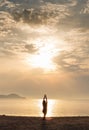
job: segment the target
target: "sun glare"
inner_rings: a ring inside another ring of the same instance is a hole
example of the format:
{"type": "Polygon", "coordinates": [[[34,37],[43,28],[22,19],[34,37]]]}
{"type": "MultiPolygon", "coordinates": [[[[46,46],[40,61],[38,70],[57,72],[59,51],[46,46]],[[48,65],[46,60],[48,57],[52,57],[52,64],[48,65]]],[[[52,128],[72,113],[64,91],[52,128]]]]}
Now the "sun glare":
{"type": "Polygon", "coordinates": [[[53,59],[57,51],[56,47],[55,49],[55,44],[51,44],[50,43],[46,44],[41,47],[39,47],[39,52],[38,53],[31,56],[29,57],[31,58],[27,57],[27,62],[34,68],[40,68],[44,70],[45,71],[52,71],[56,69],[56,65],[53,61],[53,59]]]}
{"type": "Polygon", "coordinates": [[[40,53],[40,54],[33,56],[31,63],[34,68],[41,68],[47,70],[54,70],[55,69],[55,65],[52,61],[52,56],[48,53],[44,54],[46,53],[40,53]]]}

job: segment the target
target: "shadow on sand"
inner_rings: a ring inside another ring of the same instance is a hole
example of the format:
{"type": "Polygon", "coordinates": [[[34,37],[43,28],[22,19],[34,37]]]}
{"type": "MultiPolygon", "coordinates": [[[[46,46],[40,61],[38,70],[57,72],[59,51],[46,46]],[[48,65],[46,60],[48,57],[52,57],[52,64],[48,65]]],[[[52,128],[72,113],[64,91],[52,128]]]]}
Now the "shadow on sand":
{"type": "Polygon", "coordinates": [[[48,130],[47,126],[48,128],[47,123],[46,119],[42,119],[41,130],[48,130]]]}

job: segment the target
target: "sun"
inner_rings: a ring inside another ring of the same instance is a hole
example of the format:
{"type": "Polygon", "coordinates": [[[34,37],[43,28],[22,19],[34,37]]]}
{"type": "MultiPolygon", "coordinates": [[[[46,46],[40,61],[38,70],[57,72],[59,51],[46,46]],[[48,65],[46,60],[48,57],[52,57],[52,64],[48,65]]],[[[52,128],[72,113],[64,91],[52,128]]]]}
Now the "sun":
{"type": "Polygon", "coordinates": [[[44,54],[46,53],[40,53],[40,54],[33,56],[33,58],[31,62],[32,66],[35,68],[41,68],[47,70],[54,70],[55,69],[55,65],[52,60],[52,56],[48,53],[44,54]]]}
{"type": "Polygon", "coordinates": [[[43,36],[45,37],[40,37],[36,39],[35,38],[33,42],[36,48],[37,48],[37,52],[33,53],[35,54],[27,55],[29,56],[25,57],[26,61],[30,67],[34,69],[34,68],[41,69],[45,72],[47,71],[48,73],[48,71],[51,72],[56,71],[57,67],[57,65],[54,61],[54,58],[59,54],[60,50],[58,46],[60,42],[60,46],[61,44],[61,42],[54,36],[43,36]]]}
{"type": "Polygon", "coordinates": [[[43,73],[45,71],[49,72],[47,71],[53,72],[51,71],[56,71],[58,66],[57,65],[54,60],[56,56],[60,55],[62,50],[65,48],[65,43],[60,36],[59,38],[56,31],[58,30],[52,28],[49,26],[42,25],[42,26],[35,28],[30,27],[26,26],[25,28],[23,25],[22,29],[27,32],[29,32],[29,29],[32,34],[32,37],[28,38],[27,39],[27,43],[28,45],[33,44],[33,50],[35,47],[36,52],[34,51],[35,52],[30,52],[30,48],[27,49],[29,49],[26,54],[25,53],[24,58],[22,54],[23,59],[22,57],[24,63],[28,68],[32,69],[36,68],[37,69],[41,69],[43,73]],[[28,53],[29,50],[30,53],[28,53]],[[36,34],[35,36],[33,35],[36,34]]]}
{"type": "Polygon", "coordinates": [[[55,57],[56,50],[53,44],[45,44],[42,48],[41,46],[38,53],[31,56],[29,57],[31,58],[27,57],[27,61],[32,67],[33,68],[40,68],[44,70],[45,71],[52,71],[56,69],[56,65],[53,61],[54,55],[55,57]]]}

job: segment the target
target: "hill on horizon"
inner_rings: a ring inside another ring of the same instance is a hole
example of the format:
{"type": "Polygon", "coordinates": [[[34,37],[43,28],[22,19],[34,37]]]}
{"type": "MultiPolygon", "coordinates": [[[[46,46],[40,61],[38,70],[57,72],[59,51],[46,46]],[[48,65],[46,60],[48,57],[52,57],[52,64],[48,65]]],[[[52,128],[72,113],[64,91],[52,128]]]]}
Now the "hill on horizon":
{"type": "Polygon", "coordinates": [[[0,98],[4,98],[15,99],[15,98],[18,99],[24,99],[26,97],[23,97],[17,94],[13,93],[6,95],[0,95],[0,98]]]}

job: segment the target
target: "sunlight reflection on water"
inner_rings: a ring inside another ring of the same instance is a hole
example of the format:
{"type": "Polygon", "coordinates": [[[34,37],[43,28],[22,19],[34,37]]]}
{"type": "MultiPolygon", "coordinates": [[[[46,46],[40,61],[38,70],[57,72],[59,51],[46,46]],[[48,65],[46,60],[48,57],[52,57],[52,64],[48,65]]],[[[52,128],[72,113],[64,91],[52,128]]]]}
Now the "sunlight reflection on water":
{"type": "MultiPolygon", "coordinates": [[[[56,100],[49,99],[47,105],[48,103],[47,112],[47,117],[54,116],[53,109],[54,108],[56,104],[56,100]]],[[[39,100],[38,103],[38,105],[40,109],[42,111],[42,100],[39,100]]],[[[41,116],[43,116],[42,112],[41,111],[40,115],[41,116]]]]}
{"type": "MultiPolygon", "coordinates": [[[[4,115],[2,114],[9,115],[26,116],[41,116],[41,117],[43,116],[42,109],[42,99],[26,99],[22,100],[18,99],[20,100],[10,99],[11,100],[0,99],[0,115],[4,115]]],[[[48,102],[48,106],[47,117],[62,116],[88,116],[89,114],[89,101],[71,101],[55,100],[49,99],[48,102]]]]}

